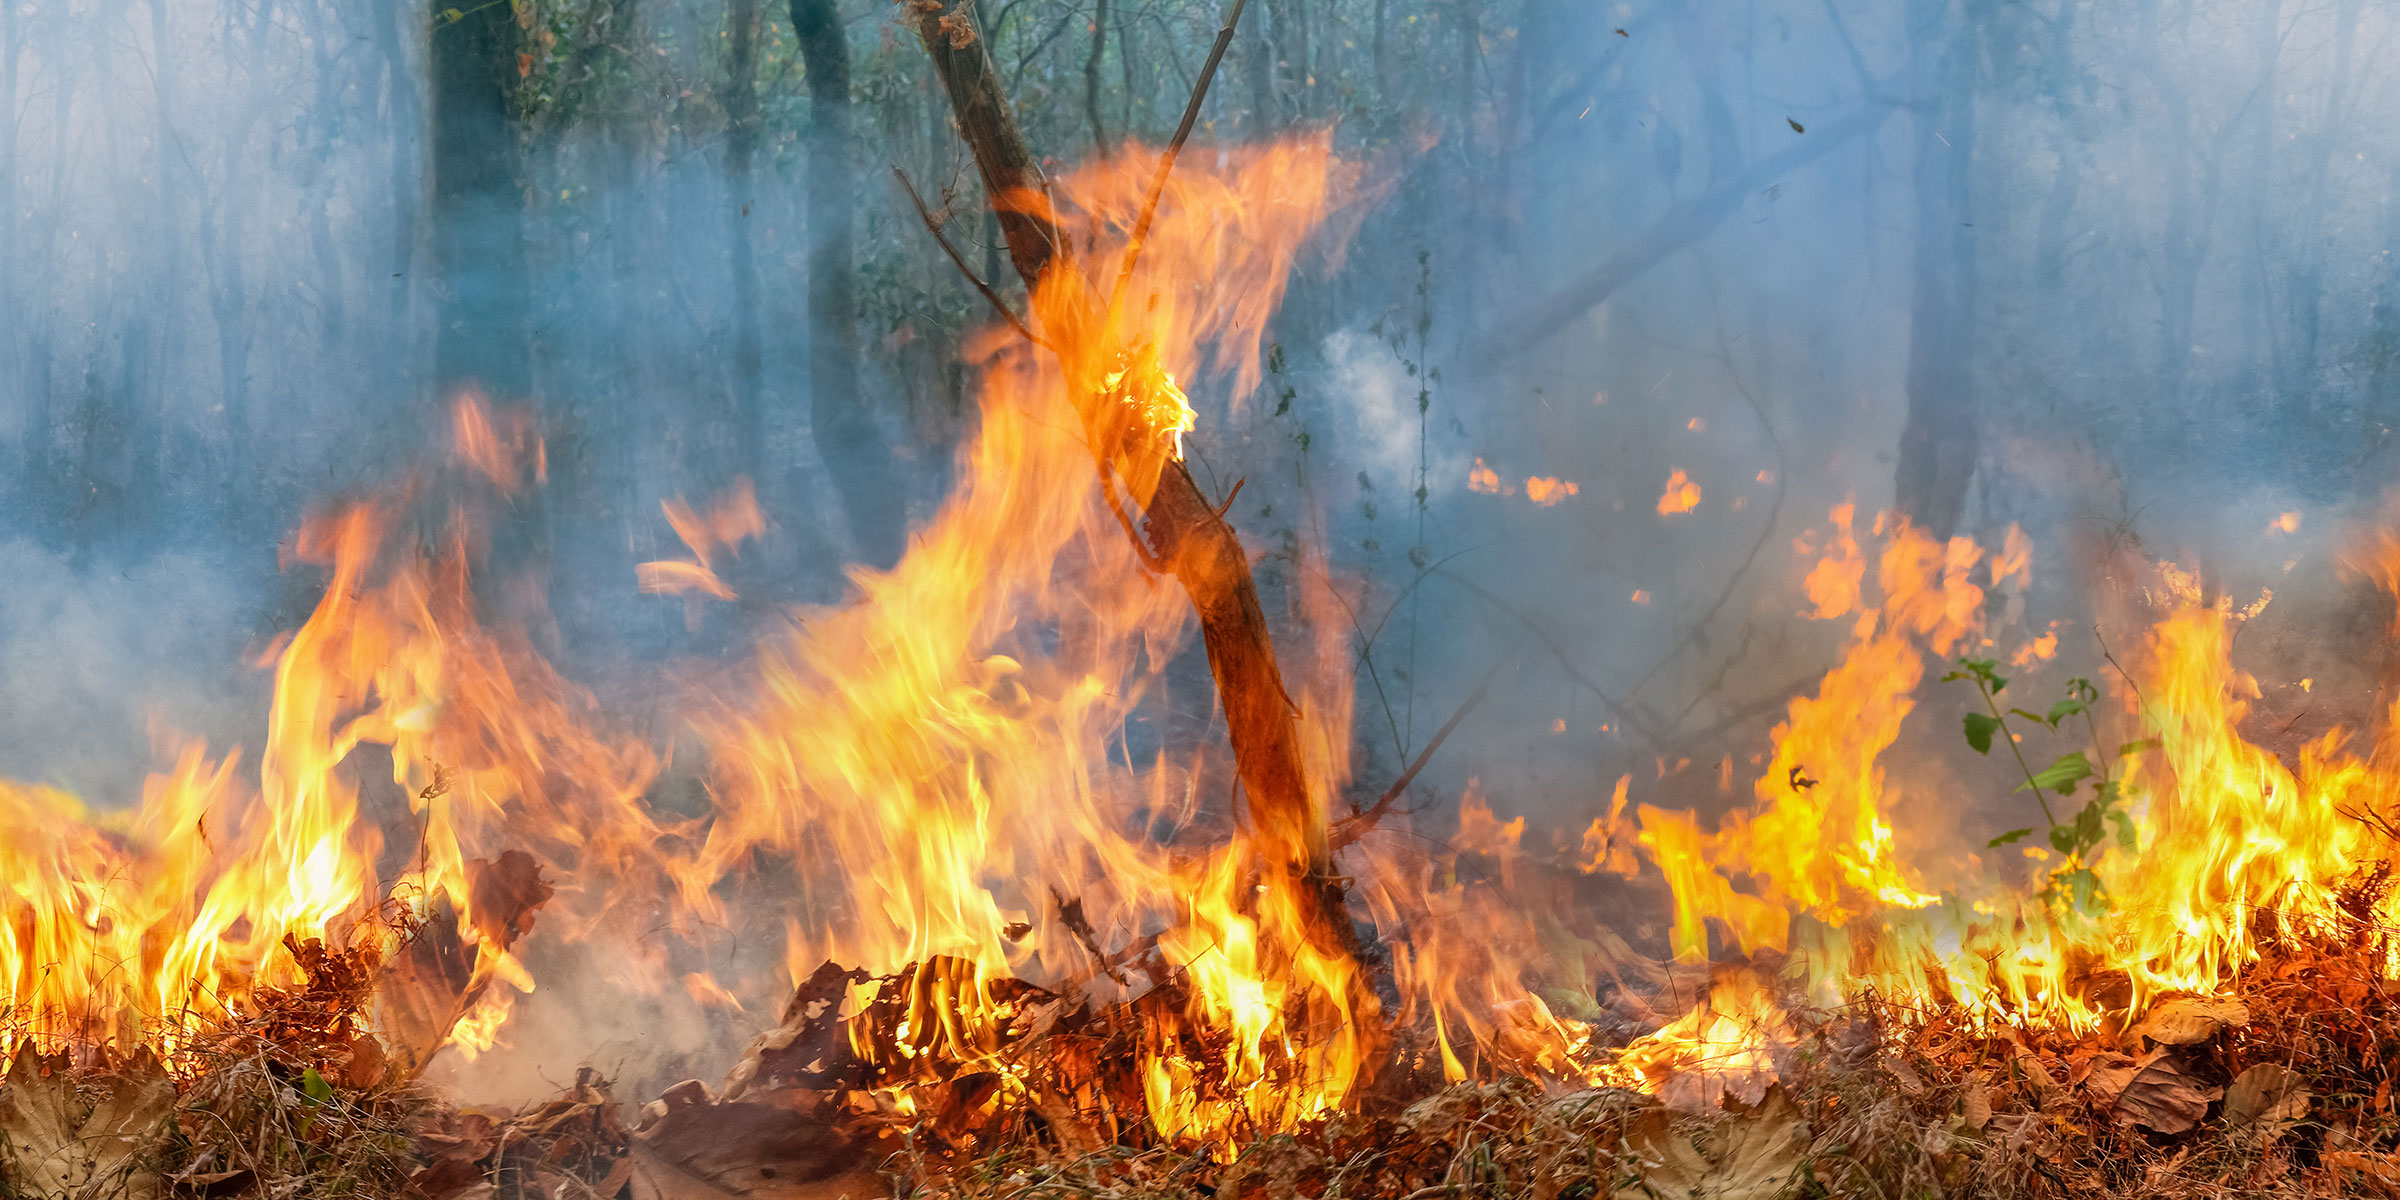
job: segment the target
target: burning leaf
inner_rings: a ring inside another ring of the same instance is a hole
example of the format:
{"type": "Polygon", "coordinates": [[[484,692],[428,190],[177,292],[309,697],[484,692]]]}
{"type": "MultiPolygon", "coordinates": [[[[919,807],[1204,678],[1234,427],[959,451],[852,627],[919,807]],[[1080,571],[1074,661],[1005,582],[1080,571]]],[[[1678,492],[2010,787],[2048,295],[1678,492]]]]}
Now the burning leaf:
{"type": "Polygon", "coordinates": [[[2223,1115],[2228,1132],[2265,1148],[2307,1116],[2312,1098],[2298,1074],[2278,1064],[2262,1063],[2251,1066],[2238,1075],[2224,1097],[2223,1115]]]}
{"type": "Polygon", "coordinates": [[[1711,1152],[1700,1151],[1689,1137],[1675,1129],[1673,1116],[1665,1110],[1650,1110],[1637,1121],[1628,1138],[1637,1157],[1641,1183],[1618,1193],[1619,1200],[1645,1196],[1673,1200],[1776,1200],[1790,1189],[1805,1158],[1809,1135],[1781,1086],[1770,1088],[1758,1107],[1731,1115],[1717,1125],[1711,1152]]]}
{"type": "Polygon", "coordinates": [[[2212,1039],[2221,1029],[2246,1025],[2251,1017],[2245,1004],[2237,998],[2179,997],[2158,1004],[2128,1032],[2170,1046],[2192,1045],[2212,1039]]]}
{"type": "Polygon", "coordinates": [[[67,1058],[37,1055],[29,1042],[20,1048],[0,1089],[0,1131],[11,1194],[101,1200],[150,1200],[163,1195],[162,1180],[142,1159],[156,1145],[155,1133],[174,1107],[176,1092],[157,1059],[144,1052],[101,1080],[107,1092],[98,1104],[87,1110],[78,1097],[67,1058]]]}

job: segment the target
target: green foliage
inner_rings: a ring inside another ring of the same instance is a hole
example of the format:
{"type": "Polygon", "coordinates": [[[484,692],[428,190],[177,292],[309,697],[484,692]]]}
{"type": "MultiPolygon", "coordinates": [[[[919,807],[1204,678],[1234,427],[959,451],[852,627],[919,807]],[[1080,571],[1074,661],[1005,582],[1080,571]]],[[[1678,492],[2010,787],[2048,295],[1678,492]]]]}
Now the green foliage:
{"type": "MultiPolygon", "coordinates": [[[[2069,679],[2065,695],[2042,714],[2015,706],[2003,711],[1997,699],[2009,681],[1998,674],[1996,660],[1961,658],[1959,668],[1944,675],[1942,680],[1972,682],[1987,711],[1964,716],[1964,736],[1971,749],[1987,756],[1996,737],[2008,746],[2025,780],[2014,790],[2033,793],[2047,823],[2047,844],[2061,859],[2049,872],[2041,896],[2055,908],[2085,918],[2098,916],[2109,904],[2093,866],[2110,849],[2134,850],[2137,840],[2120,779],[2092,756],[2104,754],[2092,706],[2099,693],[2088,678],[2069,679]],[[2025,758],[2020,737],[2007,724],[2011,715],[2054,732],[2079,716],[2090,739],[2090,754],[2081,748],[2065,751],[2037,771],[2025,758]],[[2051,803],[2051,797],[2068,798],[2087,780],[2095,780],[2085,805],[2063,816],[2051,803]]],[[[2014,828],[1990,840],[1990,849],[2013,845],[2034,834],[2040,827],[2014,828]]],[[[2141,739],[2118,746],[2118,760],[2156,746],[2156,739],[2141,739]]]]}

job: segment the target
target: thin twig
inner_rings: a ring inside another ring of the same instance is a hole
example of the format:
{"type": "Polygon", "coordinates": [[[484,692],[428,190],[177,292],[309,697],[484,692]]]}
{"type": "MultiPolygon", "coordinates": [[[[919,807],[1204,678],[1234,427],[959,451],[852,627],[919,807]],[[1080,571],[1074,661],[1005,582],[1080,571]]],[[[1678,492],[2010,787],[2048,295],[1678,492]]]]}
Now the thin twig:
{"type": "Polygon", "coordinates": [[[1246,476],[1238,478],[1223,502],[1215,509],[1215,515],[1221,520],[1229,510],[1246,482],[1246,476]]]}
{"type": "Polygon", "coordinates": [[[1329,832],[1328,839],[1332,848],[1338,850],[1350,844],[1374,826],[1406,791],[1433,755],[1468,715],[1482,704],[1502,670],[1515,657],[1513,652],[1504,655],[1488,670],[1475,688],[1452,715],[1432,736],[1411,764],[1372,806],[1353,815],[1329,832]]]}
{"type": "Polygon", "coordinates": [[[1007,323],[1029,342],[1047,347],[1049,343],[1035,334],[992,288],[971,269],[961,254],[947,238],[935,217],[902,169],[895,163],[891,168],[893,174],[913,204],[925,227],[960,272],[1007,323]]]}
{"type": "Polygon", "coordinates": [[[1231,41],[1247,0],[1235,0],[1200,71],[1177,129],[1163,153],[1128,241],[1119,274],[1111,293],[1108,311],[1112,315],[1120,310],[1164,190],[1181,150],[1189,138],[1214,76],[1231,41]]]}

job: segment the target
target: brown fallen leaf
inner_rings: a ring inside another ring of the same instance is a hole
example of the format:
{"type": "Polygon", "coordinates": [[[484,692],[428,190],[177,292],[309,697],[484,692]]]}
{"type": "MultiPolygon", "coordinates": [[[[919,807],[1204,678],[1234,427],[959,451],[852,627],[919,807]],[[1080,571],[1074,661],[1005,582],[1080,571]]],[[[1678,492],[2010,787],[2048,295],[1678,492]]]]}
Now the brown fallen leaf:
{"type": "Polygon", "coordinates": [[[2278,1064],[2262,1063],[2247,1068],[2237,1076],[2224,1096],[2223,1115],[2227,1133],[2255,1147],[2266,1148],[2308,1115],[2311,1095],[2297,1074],[2278,1064]]]}
{"type": "Polygon", "coordinates": [[[2222,1030],[2246,1025],[2251,1017],[2246,1005],[2236,998],[2180,997],[2159,1002],[2128,1031],[2128,1035],[2144,1037],[2163,1045],[2191,1045],[2209,1040],[2222,1030]]]}
{"type": "Polygon", "coordinates": [[[5,1147],[6,1174],[15,1194],[83,1200],[156,1200],[164,1194],[163,1181],[145,1162],[145,1152],[155,1145],[157,1131],[173,1110],[177,1093],[157,1059],[145,1052],[126,1060],[97,1081],[105,1091],[99,1104],[87,1107],[80,1101],[67,1057],[37,1055],[29,1042],[20,1048],[0,1088],[0,1145],[5,1147]]]}
{"type": "Polygon", "coordinates": [[[2121,1064],[2122,1055],[2097,1056],[2085,1084],[2097,1101],[2105,1096],[2104,1106],[2116,1121],[2171,1135],[2187,1132],[2203,1118],[2209,1105],[2224,1095],[2222,1088],[2202,1083],[2178,1052],[2166,1047],[2121,1064]]]}
{"type": "Polygon", "coordinates": [[[1979,1134],[1992,1119],[1993,1112],[1989,1091],[1986,1086],[1982,1073],[1978,1071],[1972,1076],[1962,1095],[1958,1128],[1965,1133],[1979,1134]]]}
{"type": "Polygon", "coordinates": [[[1780,1085],[1769,1087],[1756,1107],[1728,1114],[1715,1124],[1710,1151],[1704,1153],[1679,1129],[1667,1109],[1652,1109],[1637,1119],[1628,1137],[1637,1159],[1640,1183],[1616,1193],[1620,1200],[1642,1197],[1672,1197],[1676,1200],[1778,1200],[1792,1188],[1806,1155],[1809,1134],[1780,1085]]]}
{"type": "Polygon", "coordinates": [[[2356,1174],[2379,1195],[2400,1195],[2400,1160],[2386,1154],[2349,1150],[2328,1150],[2321,1157],[2322,1165],[2345,1184],[2349,1182],[2347,1175],[2356,1174]]]}

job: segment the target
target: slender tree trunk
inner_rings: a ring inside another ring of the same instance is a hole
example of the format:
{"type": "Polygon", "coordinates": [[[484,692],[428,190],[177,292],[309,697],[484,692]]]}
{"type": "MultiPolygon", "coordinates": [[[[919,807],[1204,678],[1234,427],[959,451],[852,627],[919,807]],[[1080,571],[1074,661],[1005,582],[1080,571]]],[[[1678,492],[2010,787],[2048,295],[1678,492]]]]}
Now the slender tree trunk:
{"type": "Polygon", "coordinates": [[[2242,41],[2256,56],[2257,77],[2242,170],[2237,176],[2241,248],[2239,293],[2243,347],[2242,368],[2250,380],[2262,384],[2270,410],[2294,398],[2279,391],[2288,376],[2284,330],[2274,298],[2274,264],[2283,253],[2282,230],[2270,219],[2269,202],[2277,171],[2276,115],[2280,106],[2279,53],[2280,0],[2255,0],[2242,41]]]}
{"type": "Polygon", "coordinates": [[[529,333],[530,297],[524,236],[524,164],[511,97],[518,74],[519,32],[510,3],[469,5],[456,20],[437,21],[430,38],[433,251],[439,278],[434,361],[437,391],[443,396],[473,386],[502,399],[525,396],[532,390],[529,333]]]}
{"type": "Polygon", "coordinates": [[[1374,0],[1370,54],[1375,90],[1378,99],[1388,104],[1391,100],[1390,71],[1388,48],[1388,0],[1374,0]]]}
{"type": "Polygon", "coordinates": [[[1918,107],[1913,124],[1916,215],[1914,285],[1906,383],[1908,406],[1895,474],[1895,505],[1921,529],[1944,540],[1957,530],[1978,451],[1979,429],[1971,383],[1975,343],[1976,265],[1970,178],[1973,155],[1974,82],[1977,63],[1975,0],[1965,0],[1966,10],[1950,15],[1947,0],[1921,0],[1911,7],[1925,32],[1914,40],[1918,107]]]}
{"type": "Polygon", "coordinates": [[[2137,20],[2137,64],[2150,79],[2165,111],[2168,136],[2162,142],[2167,209],[2155,285],[2161,302],[2158,374],[2162,398],[2172,404],[2182,404],[2193,349],[2194,319],[2199,277],[2208,252],[2216,190],[2217,158],[2212,153],[2200,167],[2200,180],[2193,180],[2196,140],[2193,133],[2190,97],[2159,58],[2157,0],[2147,0],[2137,20]]]}
{"type": "Polygon", "coordinates": [[[761,325],[758,272],[750,231],[750,217],[754,203],[753,174],[760,115],[756,78],[760,18],[758,0],[730,0],[728,19],[728,82],[724,98],[727,121],[726,147],[729,188],[727,220],[734,303],[734,334],[732,376],[736,430],[734,460],[739,471],[755,480],[763,475],[763,449],[769,435],[763,401],[761,325]]]}
{"type": "MultiPolygon", "coordinates": [[[[2388,255],[2378,266],[2369,306],[2367,393],[2361,406],[2359,430],[2362,460],[2375,465],[2392,439],[2395,425],[2400,425],[2400,262],[2388,255]]],[[[2395,163],[2388,178],[2382,214],[2385,246],[2400,246],[2400,163],[2395,163]]]]}
{"type": "Polygon", "coordinates": [[[1096,7],[1091,26],[1090,48],[1084,67],[1085,93],[1084,102],[1095,150],[1102,155],[1109,151],[1108,140],[1101,114],[1101,69],[1105,51],[1108,26],[1108,0],[1095,0],[1096,7]]]}
{"type": "MultiPolygon", "coordinates": [[[[60,315],[53,306],[36,304],[25,314],[24,377],[27,400],[22,477],[38,527],[55,531],[59,517],[55,374],[55,342],[60,315]]],[[[65,215],[67,184],[74,157],[61,153],[50,177],[47,199],[29,279],[44,280],[55,278],[58,234],[65,215]]],[[[62,132],[71,128],[73,81],[62,69],[52,80],[52,128],[62,132]]]]}
{"type": "Polygon", "coordinates": [[[422,189],[422,146],[413,135],[421,126],[419,82],[409,62],[409,42],[420,27],[413,7],[398,0],[376,0],[373,41],[382,55],[389,151],[389,180],[386,190],[388,241],[383,254],[383,270],[370,272],[369,284],[384,297],[383,352],[389,365],[411,379],[418,345],[410,315],[422,189]]]}
{"type": "MultiPolygon", "coordinates": [[[[24,381],[18,289],[19,176],[18,133],[21,122],[18,99],[20,66],[23,44],[19,36],[17,5],[10,0],[0,0],[0,382],[20,388],[24,381]]],[[[22,491],[32,479],[32,451],[35,444],[30,405],[25,406],[26,424],[19,432],[19,458],[16,488],[0,489],[0,496],[13,492],[19,506],[28,502],[22,491]]]]}
{"type": "MultiPolygon", "coordinates": [[[[1296,898],[1310,910],[1314,927],[1346,949],[1354,939],[1332,868],[1324,810],[1308,786],[1297,730],[1247,558],[1236,533],[1203,496],[1180,461],[1165,462],[1151,495],[1137,495],[1153,550],[1168,566],[1195,607],[1246,799],[1254,843],[1272,866],[1292,872],[1296,898]]],[[[919,15],[916,29],[951,98],[960,133],[974,154],[989,196],[1009,209],[1001,217],[1014,265],[1028,287],[1051,271],[1079,271],[1052,216],[1047,187],[997,80],[982,38],[955,47],[930,16],[919,15]]],[[[1097,329],[1097,315],[1082,326],[1097,329]]]]}
{"type": "Polygon", "coordinates": [[[791,0],[791,11],[812,102],[807,151],[811,423],[818,452],[843,504],[857,557],[868,564],[885,567],[899,560],[906,538],[905,494],[892,450],[865,401],[859,379],[860,350],[854,264],[854,177],[849,155],[852,136],[850,64],[846,37],[835,0],[791,0]]]}
{"type": "MultiPolygon", "coordinates": [[[[156,293],[160,298],[153,362],[162,373],[180,360],[183,341],[186,263],[180,233],[181,213],[178,160],[181,139],[172,121],[179,102],[177,47],[171,36],[165,0],[149,0],[148,9],[153,58],[154,154],[153,214],[156,262],[156,293]]],[[[159,386],[154,401],[139,426],[136,467],[143,486],[154,488],[163,481],[167,470],[166,437],[173,400],[170,388],[159,386]]],[[[0,161],[7,159],[7,151],[0,147],[0,161]]]]}
{"type": "Polygon", "coordinates": [[[2335,14],[2334,58],[2322,115],[2315,136],[2303,206],[2295,223],[2299,244],[2289,286],[2292,294],[2293,326],[2288,354],[2291,368],[2282,390],[2296,399],[2312,386],[2317,375],[2324,272],[2330,238],[2326,231],[2331,165],[2343,138],[2353,52],[2364,0],[2339,0],[2335,14]]]}

